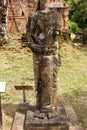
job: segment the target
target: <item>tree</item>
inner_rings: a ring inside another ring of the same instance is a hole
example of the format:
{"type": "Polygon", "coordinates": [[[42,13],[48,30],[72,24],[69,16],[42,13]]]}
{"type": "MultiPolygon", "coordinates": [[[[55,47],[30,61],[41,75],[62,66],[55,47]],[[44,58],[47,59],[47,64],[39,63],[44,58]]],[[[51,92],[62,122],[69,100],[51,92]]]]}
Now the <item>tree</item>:
{"type": "Polygon", "coordinates": [[[71,7],[69,17],[69,19],[73,22],[77,23],[78,27],[82,29],[87,28],[87,0],[73,0],[71,3],[71,7]]]}

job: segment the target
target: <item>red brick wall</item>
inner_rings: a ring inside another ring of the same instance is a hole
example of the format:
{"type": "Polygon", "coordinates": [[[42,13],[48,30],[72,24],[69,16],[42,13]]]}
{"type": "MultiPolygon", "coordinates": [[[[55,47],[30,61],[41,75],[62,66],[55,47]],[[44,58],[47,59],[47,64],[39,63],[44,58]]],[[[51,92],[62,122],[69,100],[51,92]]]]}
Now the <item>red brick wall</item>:
{"type": "MultiPolygon", "coordinates": [[[[7,0],[7,8],[8,6],[7,13],[7,31],[9,32],[18,31],[22,33],[25,33],[26,31],[26,26],[28,17],[31,12],[34,12],[35,5],[35,1],[34,3],[35,0],[7,0]]],[[[64,8],[59,8],[58,10],[62,16],[62,22],[61,20],[62,29],[67,29],[68,27],[68,20],[69,6],[66,2],[64,5],[63,3],[64,8]]],[[[56,2],[61,3],[62,0],[49,0],[46,2],[55,3],[56,5],[56,2]]]]}
{"type": "Polygon", "coordinates": [[[26,29],[26,27],[27,19],[29,15],[33,10],[34,6],[33,2],[35,1],[31,0],[21,0],[23,1],[19,0],[9,0],[11,1],[8,0],[7,3],[7,8],[8,6],[7,13],[7,30],[8,32],[19,31],[19,32],[24,33],[26,29]]]}
{"type": "Polygon", "coordinates": [[[2,0],[0,0],[0,6],[2,6],[2,0]]]}

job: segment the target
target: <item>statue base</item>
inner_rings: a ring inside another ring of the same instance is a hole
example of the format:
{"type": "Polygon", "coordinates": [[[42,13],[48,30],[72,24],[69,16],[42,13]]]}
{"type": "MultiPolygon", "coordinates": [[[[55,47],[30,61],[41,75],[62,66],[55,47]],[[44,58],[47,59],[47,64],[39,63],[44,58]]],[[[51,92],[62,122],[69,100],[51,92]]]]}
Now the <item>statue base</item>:
{"type": "Polygon", "coordinates": [[[39,111],[34,111],[28,110],[26,116],[25,125],[25,129],[23,130],[82,130],[82,129],[79,125],[79,123],[76,115],[74,111],[71,106],[66,106],[61,105],[57,106],[57,109],[52,112],[42,113],[39,111]]]}
{"type": "Polygon", "coordinates": [[[70,106],[66,106],[61,105],[57,106],[57,109],[52,112],[43,113],[37,110],[33,109],[31,109],[27,110],[26,114],[24,116],[21,112],[19,115],[17,111],[13,124],[12,130],[15,130],[16,127],[16,130],[18,130],[22,128],[22,130],[83,130],[83,129],[79,123],[79,122],[75,113],[72,107],[70,106]],[[19,122],[19,126],[18,124],[18,120],[20,120],[19,122]]]}

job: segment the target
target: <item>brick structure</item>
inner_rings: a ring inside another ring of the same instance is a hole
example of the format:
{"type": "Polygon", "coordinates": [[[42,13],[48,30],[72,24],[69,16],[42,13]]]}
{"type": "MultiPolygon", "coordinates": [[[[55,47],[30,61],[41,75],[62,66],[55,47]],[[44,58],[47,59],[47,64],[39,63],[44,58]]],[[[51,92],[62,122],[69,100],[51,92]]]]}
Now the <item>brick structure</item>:
{"type": "Polygon", "coordinates": [[[19,0],[14,1],[16,0],[7,0],[7,4],[6,2],[8,8],[7,23],[7,28],[8,32],[18,31],[19,32],[25,32],[27,20],[29,13],[32,12],[33,4],[33,0],[21,0],[23,1],[19,0]]]}
{"type": "Polygon", "coordinates": [[[5,5],[5,0],[0,0],[0,45],[2,45],[2,44],[7,42],[8,40],[8,38],[6,30],[6,21],[7,9],[5,5]]]}
{"type": "Polygon", "coordinates": [[[62,1],[63,0],[48,0],[47,5],[48,8],[55,7],[57,10],[59,14],[60,12],[61,18],[61,25],[63,30],[67,30],[68,28],[68,22],[69,8],[69,3],[65,2],[64,4],[62,1]]]}
{"type": "MultiPolygon", "coordinates": [[[[25,33],[26,31],[26,27],[27,19],[29,15],[31,12],[35,12],[35,10],[36,4],[38,0],[4,0],[8,8],[7,9],[7,28],[8,32],[19,31],[17,32],[25,33]]],[[[53,5],[53,4],[57,5],[57,9],[60,14],[61,14],[62,18],[61,25],[62,23],[62,29],[67,29],[68,27],[67,22],[68,20],[69,6],[67,3],[62,3],[62,1],[60,0],[47,0],[47,4],[53,5]]]]}

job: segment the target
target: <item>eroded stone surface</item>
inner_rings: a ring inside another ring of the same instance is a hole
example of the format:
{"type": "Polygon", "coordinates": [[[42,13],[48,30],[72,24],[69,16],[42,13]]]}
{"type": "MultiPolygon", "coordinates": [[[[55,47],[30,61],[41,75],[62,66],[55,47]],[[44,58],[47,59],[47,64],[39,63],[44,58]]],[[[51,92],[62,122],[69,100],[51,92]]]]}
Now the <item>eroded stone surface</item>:
{"type": "Polygon", "coordinates": [[[18,112],[16,112],[16,113],[12,127],[12,130],[24,130],[24,126],[25,118],[25,114],[18,112]]]}
{"type": "Polygon", "coordinates": [[[29,16],[27,27],[27,37],[28,45],[32,51],[33,52],[34,70],[35,78],[36,96],[36,107],[41,110],[44,111],[47,109],[47,111],[49,111],[54,108],[55,108],[57,104],[57,100],[56,96],[57,92],[57,87],[58,70],[60,62],[59,56],[58,53],[58,41],[57,37],[59,33],[61,30],[60,22],[61,18],[59,14],[59,13],[54,10],[42,10],[44,11],[39,11],[34,14],[29,16]]]}
{"type": "Polygon", "coordinates": [[[50,112],[52,113],[42,113],[39,111],[37,110],[36,112],[36,109],[31,109],[31,108],[27,111],[27,115],[26,113],[24,114],[25,113],[16,112],[16,113],[13,124],[12,129],[13,130],[83,130],[83,129],[79,123],[76,115],[71,105],[70,107],[69,105],[67,106],[60,105],[58,106],[57,107],[56,111],[50,112]],[[48,116],[48,115],[52,114],[54,115],[55,113],[56,112],[56,115],[58,116],[54,116],[54,119],[53,117],[49,119],[48,116]],[[73,118],[74,116],[74,121],[75,119],[74,123],[72,122],[73,118]],[[42,118],[43,117],[45,118],[42,118]]]}
{"type": "Polygon", "coordinates": [[[59,109],[52,112],[44,113],[42,113],[39,111],[34,112],[33,110],[33,112],[29,110],[28,111],[26,117],[25,126],[25,130],[32,130],[30,129],[36,130],[40,130],[38,129],[44,130],[48,130],[46,129],[53,130],[69,130],[65,128],[68,128],[67,124],[67,120],[66,113],[65,113],[61,110],[65,108],[60,106],[59,106],[60,108],[59,109]],[[32,114],[32,118],[31,116],[32,114]]]}
{"type": "MultiPolygon", "coordinates": [[[[47,129],[52,130],[83,130],[79,123],[79,122],[75,113],[72,107],[68,105],[67,106],[59,105],[56,110],[50,113],[45,113],[45,115],[43,116],[47,117],[42,119],[40,118],[38,117],[40,116],[34,117],[34,110],[33,112],[29,110],[28,111],[26,116],[25,125],[25,130],[32,130],[30,129],[37,130],[49,130],[47,129]],[[32,114],[31,113],[33,113],[32,116],[33,117],[29,116],[32,114]]],[[[40,114],[40,111],[37,113],[40,114]]]]}

